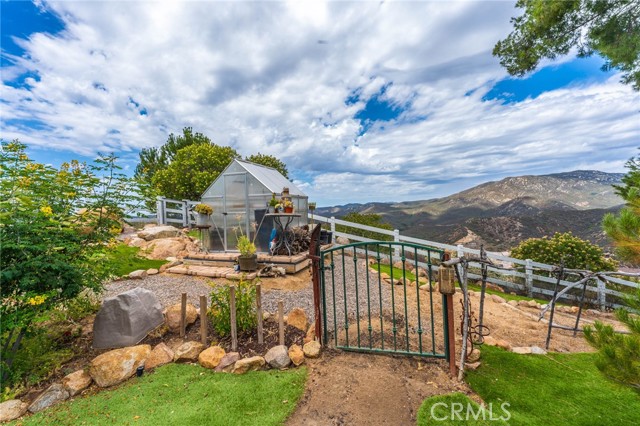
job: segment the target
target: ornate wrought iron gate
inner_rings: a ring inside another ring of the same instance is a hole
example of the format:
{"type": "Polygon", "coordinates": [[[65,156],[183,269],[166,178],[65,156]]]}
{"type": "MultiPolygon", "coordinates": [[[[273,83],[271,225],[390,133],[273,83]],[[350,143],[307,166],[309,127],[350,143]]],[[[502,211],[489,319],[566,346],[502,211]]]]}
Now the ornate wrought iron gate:
{"type": "Polygon", "coordinates": [[[323,344],[346,350],[376,353],[387,353],[429,357],[449,358],[448,315],[445,296],[440,294],[436,287],[434,266],[439,264],[444,254],[441,250],[409,243],[376,241],[357,243],[335,247],[322,251],[317,246],[312,248],[312,259],[316,298],[320,299],[316,306],[316,318],[321,317],[321,324],[316,322],[316,333],[321,333],[323,344]]]}

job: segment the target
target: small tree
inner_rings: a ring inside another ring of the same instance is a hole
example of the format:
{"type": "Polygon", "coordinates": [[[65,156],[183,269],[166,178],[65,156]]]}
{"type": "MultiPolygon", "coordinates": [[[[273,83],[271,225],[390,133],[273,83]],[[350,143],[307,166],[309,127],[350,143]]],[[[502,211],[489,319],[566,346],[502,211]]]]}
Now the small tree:
{"type": "Polygon", "coordinates": [[[288,178],[288,171],[286,165],[280,160],[274,156],[258,153],[245,158],[246,160],[254,163],[273,168],[277,170],[286,178],[288,178]]]}
{"type": "Polygon", "coordinates": [[[584,269],[596,272],[615,270],[617,266],[616,262],[605,257],[601,248],[587,241],[581,239],[569,233],[557,233],[552,237],[534,238],[528,239],[521,243],[515,248],[511,250],[511,256],[515,258],[524,260],[529,259],[537,262],[557,265],[563,260],[566,268],[575,269],[584,269]]]}

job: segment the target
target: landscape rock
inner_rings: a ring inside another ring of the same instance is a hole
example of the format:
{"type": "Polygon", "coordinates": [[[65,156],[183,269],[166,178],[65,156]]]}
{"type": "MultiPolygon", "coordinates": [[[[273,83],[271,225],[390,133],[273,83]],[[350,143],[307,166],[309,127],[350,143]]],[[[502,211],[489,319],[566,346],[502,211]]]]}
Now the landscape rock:
{"type": "Polygon", "coordinates": [[[531,346],[531,353],[537,355],[546,355],[547,353],[548,352],[544,349],[537,346],[531,346]]]}
{"type": "Polygon", "coordinates": [[[180,230],[172,226],[153,226],[145,229],[137,234],[138,238],[144,239],[145,241],[149,241],[153,240],[166,238],[177,237],[181,234],[180,230]]]}
{"type": "MultiPolygon", "coordinates": [[[[491,283],[486,283],[486,288],[490,290],[497,291],[504,293],[504,289],[501,287],[495,284],[491,283]]],[[[481,283],[483,282],[479,281],[479,285],[483,284],[481,283]]]]}
{"type": "Polygon", "coordinates": [[[518,305],[518,301],[514,300],[510,300],[509,302],[508,300],[508,304],[512,306],[517,307],[518,305]]]}
{"type": "Polygon", "coordinates": [[[133,375],[138,367],[144,364],[151,351],[151,345],[140,345],[131,347],[113,350],[100,355],[95,358],[90,362],[89,369],[89,373],[93,380],[101,387],[108,387],[120,383],[133,375]]]}
{"type": "Polygon", "coordinates": [[[294,308],[289,312],[287,316],[287,321],[286,319],[288,325],[296,328],[302,331],[307,331],[309,324],[308,318],[304,310],[300,308],[294,308]]]}
{"type": "Polygon", "coordinates": [[[291,360],[288,354],[288,348],[284,345],[279,345],[274,347],[273,347],[265,354],[264,358],[265,362],[269,364],[272,368],[277,369],[282,369],[286,368],[291,364],[291,360]]]}
{"type": "Polygon", "coordinates": [[[211,346],[200,353],[198,357],[198,361],[201,366],[205,368],[211,369],[215,369],[220,363],[226,354],[225,350],[219,346],[211,346]]]}
{"type": "Polygon", "coordinates": [[[168,263],[161,265],[159,271],[160,273],[164,272],[169,268],[176,266],[181,265],[183,262],[172,257],[168,257],[167,259],[168,263]],[[173,260],[168,260],[171,259],[173,260]]]}
{"type": "Polygon", "coordinates": [[[147,272],[144,270],[137,270],[128,274],[128,278],[131,279],[143,279],[147,277],[147,272]]]}
{"type": "Polygon", "coordinates": [[[306,334],[303,340],[303,344],[315,340],[316,336],[315,331],[315,325],[313,324],[311,324],[308,329],[306,334]]]}
{"type": "Polygon", "coordinates": [[[495,346],[500,347],[508,351],[510,351],[512,347],[507,341],[501,339],[497,339],[492,336],[488,335],[490,336],[485,336],[483,339],[484,344],[490,346],[495,346]]]}
{"type": "Polygon", "coordinates": [[[471,363],[465,363],[465,369],[468,370],[474,371],[478,369],[482,363],[479,361],[471,363]]]}
{"type": "Polygon", "coordinates": [[[28,408],[29,412],[35,413],[43,410],[57,403],[65,400],[69,398],[69,392],[64,389],[63,385],[58,383],[52,385],[39,396],[28,408]]]}
{"type": "MultiPolygon", "coordinates": [[[[178,332],[180,329],[181,303],[177,303],[167,308],[165,313],[166,323],[170,331],[174,332],[178,332]]],[[[186,322],[187,326],[194,323],[198,316],[198,309],[193,305],[187,302],[186,307],[186,322]]]]}
{"type": "Polygon", "coordinates": [[[238,360],[234,365],[232,372],[234,374],[243,374],[249,371],[256,371],[262,368],[266,363],[264,358],[260,356],[253,356],[255,357],[246,358],[238,360]]]}
{"type": "Polygon", "coordinates": [[[522,306],[523,307],[528,306],[528,301],[526,300],[519,300],[518,302],[518,306],[522,306]]]}
{"type": "Polygon", "coordinates": [[[154,268],[153,268],[146,270],[147,275],[150,276],[155,275],[159,273],[159,270],[154,268]]]}
{"type": "Polygon", "coordinates": [[[337,244],[342,245],[346,245],[350,244],[350,240],[348,238],[340,236],[338,236],[335,240],[337,244]]]}
{"type": "Polygon", "coordinates": [[[480,349],[474,348],[471,353],[467,358],[467,362],[475,362],[479,360],[481,356],[481,352],[480,349]]]}
{"type": "Polygon", "coordinates": [[[173,350],[172,350],[164,343],[162,342],[155,346],[149,355],[145,362],[145,369],[152,369],[162,365],[164,365],[173,361],[175,355],[173,350]]]}
{"type": "Polygon", "coordinates": [[[538,307],[538,303],[534,300],[533,299],[528,301],[527,300],[527,305],[530,307],[536,308],[538,307]]]}
{"type": "Polygon", "coordinates": [[[491,299],[496,303],[506,303],[506,300],[500,296],[496,295],[490,295],[491,299]]]}
{"type": "Polygon", "coordinates": [[[303,364],[305,359],[303,350],[299,345],[295,344],[294,344],[289,348],[288,353],[288,355],[291,360],[292,363],[296,366],[303,364]]]}
{"type": "Polygon", "coordinates": [[[20,417],[25,414],[29,406],[29,404],[17,399],[12,400],[8,400],[4,402],[0,403],[0,422],[10,421],[20,417]]]}
{"type": "Polygon", "coordinates": [[[424,268],[420,267],[418,267],[418,276],[421,277],[428,277],[428,273],[427,272],[424,268]]]}
{"type": "Polygon", "coordinates": [[[188,243],[184,238],[163,238],[150,242],[146,247],[146,252],[145,256],[150,259],[162,260],[169,256],[178,256],[183,255],[188,243]]]}
{"type": "Polygon", "coordinates": [[[381,273],[380,274],[380,278],[383,280],[389,280],[390,278],[391,277],[387,274],[383,272],[381,273]]]}
{"type": "Polygon", "coordinates": [[[577,314],[579,310],[579,307],[577,306],[572,306],[568,309],[570,309],[570,313],[577,314]]]}
{"type": "Polygon", "coordinates": [[[402,270],[405,266],[405,263],[403,261],[399,260],[399,261],[394,262],[393,266],[394,268],[402,270]]]}
{"type": "Polygon", "coordinates": [[[68,395],[72,397],[76,395],[86,388],[91,384],[92,380],[91,376],[84,370],[79,370],[66,376],[62,380],[62,384],[65,389],[70,394],[68,395]]]}
{"type": "Polygon", "coordinates": [[[184,343],[176,349],[174,356],[174,360],[176,363],[193,362],[197,361],[200,353],[204,351],[204,345],[200,342],[193,341],[189,341],[184,343]]]}
{"type": "Polygon", "coordinates": [[[312,341],[307,343],[303,345],[303,350],[305,357],[310,358],[318,358],[320,354],[321,348],[321,344],[317,341],[312,341]]]}
{"type": "Polygon", "coordinates": [[[240,356],[238,352],[230,352],[225,354],[218,365],[215,369],[216,372],[231,372],[236,362],[240,360],[240,356]]]}
{"type": "Polygon", "coordinates": [[[129,239],[127,244],[130,246],[135,247],[143,247],[146,243],[146,241],[145,240],[138,237],[131,237],[133,238],[129,239]]]}
{"type": "Polygon", "coordinates": [[[518,354],[532,354],[531,347],[513,347],[511,350],[511,352],[518,354]]]}
{"type": "Polygon", "coordinates": [[[136,345],[152,331],[164,323],[164,319],[161,306],[154,293],[146,289],[139,287],[105,299],[93,323],[93,348],[101,349],[125,347],[136,345]]]}

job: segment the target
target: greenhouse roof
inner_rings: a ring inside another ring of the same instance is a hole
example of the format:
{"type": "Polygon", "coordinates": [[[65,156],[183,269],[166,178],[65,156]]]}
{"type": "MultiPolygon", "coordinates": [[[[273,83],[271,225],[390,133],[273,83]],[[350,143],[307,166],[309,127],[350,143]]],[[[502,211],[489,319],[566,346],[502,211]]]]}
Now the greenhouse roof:
{"type": "Polygon", "coordinates": [[[307,195],[298,188],[290,181],[286,178],[276,169],[241,160],[235,159],[234,161],[252,175],[270,191],[279,195],[284,187],[288,187],[289,191],[292,196],[299,196],[306,197],[307,195]]]}

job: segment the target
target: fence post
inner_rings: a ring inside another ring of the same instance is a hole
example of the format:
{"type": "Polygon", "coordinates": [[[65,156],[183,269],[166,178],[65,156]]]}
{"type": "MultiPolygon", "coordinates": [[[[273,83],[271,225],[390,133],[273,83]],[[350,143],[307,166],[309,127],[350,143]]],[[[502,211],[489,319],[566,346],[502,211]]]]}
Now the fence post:
{"type": "MultiPolygon", "coordinates": [[[[394,242],[400,242],[400,232],[398,229],[394,229],[393,231],[394,235],[393,234],[394,242]]],[[[401,257],[400,256],[400,248],[397,246],[395,246],[394,251],[394,256],[397,258],[401,257]]]]}
{"type": "Polygon", "coordinates": [[[207,299],[205,295],[200,295],[200,313],[201,343],[206,346],[208,334],[208,327],[206,314],[207,308],[207,299]]]}
{"type": "Polygon", "coordinates": [[[606,294],[605,292],[606,286],[605,282],[598,278],[596,280],[598,295],[598,299],[599,309],[604,312],[606,305],[606,294]]]}
{"type": "Polygon", "coordinates": [[[462,244],[458,244],[457,247],[457,254],[458,258],[460,258],[464,256],[464,246],[462,244]]]}
{"type": "Polygon", "coordinates": [[[160,196],[159,195],[156,199],[156,221],[158,225],[164,225],[166,224],[165,217],[165,209],[164,198],[160,196]]]}
{"type": "Polygon", "coordinates": [[[182,293],[181,296],[181,306],[180,327],[180,337],[184,338],[186,334],[186,313],[187,297],[187,293],[182,293]]]}
{"type": "Polygon", "coordinates": [[[237,335],[236,310],[236,289],[235,285],[231,285],[229,289],[230,289],[230,325],[231,329],[232,349],[233,353],[237,351],[237,346],[238,342],[237,335]]]}
{"type": "Polygon", "coordinates": [[[183,198],[182,203],[182,209],[183,223],[183,227],[189,227],[190,223],[189,210],[189,200],[184,200],[183,198]]]}
{"type": "Polygon", "coordinates": [[[335,217],[331,216],[333,217],[330,217],[330,229],[332,237],[331,241],[328,242],[332,244],[336,237],[335,235],[336,229],[335,221],[335,217]]]}
{"type": "Polygon", "coordinates": [[[532,260],[530,259],[526,259],[525,272],[525,284],[527,292],[528,297],[533,297],[533,271],[532,260]]]}

